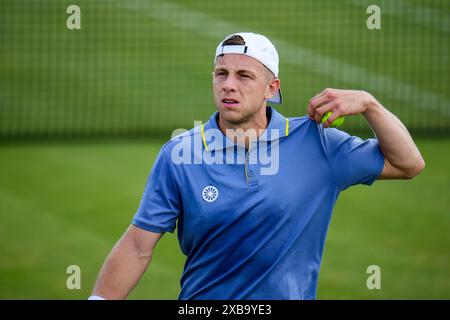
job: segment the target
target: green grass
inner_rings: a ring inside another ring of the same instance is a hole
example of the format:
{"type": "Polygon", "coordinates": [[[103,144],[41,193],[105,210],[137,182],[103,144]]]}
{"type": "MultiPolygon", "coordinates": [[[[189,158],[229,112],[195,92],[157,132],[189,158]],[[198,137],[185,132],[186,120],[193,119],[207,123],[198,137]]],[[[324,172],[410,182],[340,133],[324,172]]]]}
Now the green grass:
{"type": "MultiPolygon", "coordinates": [[[[89,295],[100,267],[109,251],[128,225],[137,208],[149,170],[162,142],[153,140],[115,142],[23,144],[0,145],[0,298],[84,299],[89,295]],[[81,290],[66,290],[66,268],[73,264],[81,267],[81,290]]],[[[450,157],[450,139],[435,140],[419,140],[418,144],[427,162],[427,168],[419,177],[410,181],[378,181],[371,187],[354,187],[342,193],[335,209],[326,245],[319,284],[318,299],[355,299],[450,298],[450,222],[449,209],[450,175],[447,162],[450,157]],[[382,289],[371,291],[366,288],[366,268],[373,264],[380,266],[382,277],[382,289]]],[[[184,258],[179,249],[176,236],[167,233],[158,244],[150,267],[130,298],[141,299],[173,299],[177,297],[184,258]]]]}

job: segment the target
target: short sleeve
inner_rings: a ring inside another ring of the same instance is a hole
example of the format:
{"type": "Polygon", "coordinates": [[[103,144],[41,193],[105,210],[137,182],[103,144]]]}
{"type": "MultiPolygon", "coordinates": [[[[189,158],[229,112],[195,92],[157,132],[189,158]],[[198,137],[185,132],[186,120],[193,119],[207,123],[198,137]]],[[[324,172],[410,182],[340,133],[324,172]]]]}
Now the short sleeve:
{"type": "Polygon", "coordinates": [[[141,228],[155,233],[172,232],[175,230],[176,222],[180,209],[180,198],[177,185],[173,176],[171,169],[171,164],[169,160],[162,149],[157,157],[148,178],[141,200],[139,207],[132,221],[134,225],[141,228]]]}
{"type": "Polygon", "coordinates": [[[334,175],[341,190],[343,190],[351,186],[359,184],[371,185],[381,174],[384,164],[384,156],[380,149],[376,139],[371,139],[363,140],[358,137],[349,135],[349,134],[340,130],[332,128],[325,128],[323,131],[323,138],[327,156],[334,175]]]}

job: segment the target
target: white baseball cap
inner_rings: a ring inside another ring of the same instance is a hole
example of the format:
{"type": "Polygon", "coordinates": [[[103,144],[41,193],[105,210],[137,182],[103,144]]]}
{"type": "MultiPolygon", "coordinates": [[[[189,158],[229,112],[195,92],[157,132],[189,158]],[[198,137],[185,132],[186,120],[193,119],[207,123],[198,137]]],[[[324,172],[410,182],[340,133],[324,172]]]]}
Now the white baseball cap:
{"type": "MultiPolygon", "coordinates": [[[[214,60],[214,65],[216,62],[218,57],[230,53],[247,55],[254,58],[260,62],[272,72],[276,78],[278,78],[279,64],[279,57],[275,47],[268,38],[262,35],[248,32],[240,32],[228,35],[217,47],[214,60]],[[243,38],[244,42],[243,44],[223,45],[224,41],[234,36],[239,36],[243,38]]],[[[281,88],[273,97],[266,101],[279,104],[283,103],[282,102],[281,88]]]]}

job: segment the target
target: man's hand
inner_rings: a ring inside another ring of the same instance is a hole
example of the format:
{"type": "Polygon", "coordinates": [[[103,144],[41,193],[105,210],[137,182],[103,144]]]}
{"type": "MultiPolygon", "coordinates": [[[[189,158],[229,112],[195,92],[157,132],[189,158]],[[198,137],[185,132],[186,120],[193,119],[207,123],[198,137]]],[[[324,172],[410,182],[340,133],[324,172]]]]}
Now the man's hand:
{"type": "Polygon", "coordinates": [[[384,107],[368,92],[356,90],[347,90],[331,89],[329,88],[324,90],[310,100],[307,111],[309,117],[319,123],[326,112],[330,111],[333,113],[322,126],[329,127],[334,120],[342,116],[360,114],[364,116],[375,135],[378,140],[379,146],[385,158],[384,167],[379,179],[410,179],[418,175],[425,168],[425,163],[420,152],[414,142],[407,129],[397,117],[384,107]]]}
{"type": "Polygon", "coordinates": [[[376,101],[374,97],[367,92],[358,90],[344,90],[327,88],[318,94],[310,100],[307,111],[309,117],[319,123],[320,123],[325,114],[330,111],[332,114],[323,125],[325,127],[329,127],[338,117],[363,113],[367,111],[370,105],[376,101]]]}

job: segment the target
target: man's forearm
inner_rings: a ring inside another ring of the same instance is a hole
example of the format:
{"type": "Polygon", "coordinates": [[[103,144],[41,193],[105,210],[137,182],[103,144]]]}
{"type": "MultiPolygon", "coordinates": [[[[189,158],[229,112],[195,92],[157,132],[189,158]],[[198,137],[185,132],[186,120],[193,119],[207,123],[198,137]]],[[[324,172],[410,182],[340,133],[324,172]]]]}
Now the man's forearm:
{"type": "Polygon", "coordinates": [[[419,151],[407,129],[397,117],[384,107],[374,98],[371,96],[367,102],[367,108],[363,115],[366,119],[372,129],[378,140],[380,148],[384,155],[391,165],[406,173],[407,176],[412,176],[421,171],[424,166],[424,161],[419,151]]]}
{"type": "Polygon", "coordinates": [[[98,276],[92,295],[100,296],[106,299],[125,299],[140,279],[147,268],[151,260],[151,254],[143,254],[136,250],[130,239],[122,238],[113,249],[106,260],[98,276]]]}

